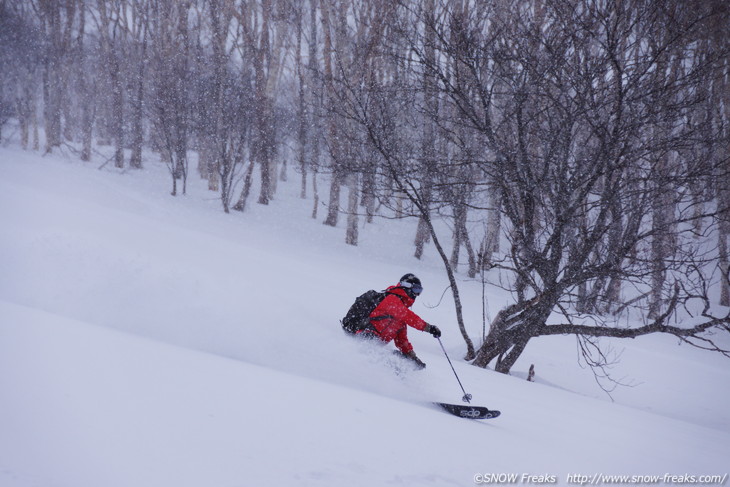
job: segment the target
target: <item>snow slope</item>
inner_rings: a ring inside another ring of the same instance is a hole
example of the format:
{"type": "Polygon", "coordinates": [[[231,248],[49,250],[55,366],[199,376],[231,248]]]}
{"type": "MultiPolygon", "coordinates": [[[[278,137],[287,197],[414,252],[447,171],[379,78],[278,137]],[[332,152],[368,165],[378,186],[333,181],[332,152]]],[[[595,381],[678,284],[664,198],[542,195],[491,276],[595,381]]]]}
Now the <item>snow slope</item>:
{"type": "MultiPolygon", "coordinates": [[[[222,214],[219,202],[191,175],[188,196],[171,198],[166,168],[150,160],[143,171],[123,172],[80,163],[68,155],[46,156],[0,147],[0,436],[0,486],[96,486],[395,485],[462,486],[480,484],[484,474],[518,474],[517,484],[530,483],[525,473],[562,485],[577,479],[567,475],[727,475],[730,450],[729,371],[726,360],[657,336],[614,345],[625,351],[615,373],[635,386],[616,389],[613,403],[594,385],[591,373],[578,367],[573,337],[554,337],[532,342],[509,377],[462,363],[463,343],[454,324],[452,305],[440,296],[447,284],[432,248],[422,262],[411,258],[412,226],[382,220],[363,228],[359,247],[342,244],[344,231],[310,219],[311,203],[297,200],[298,184],[281,182],[277,198],[268,208],[251,203],[246,213],[222,214]],[[388,351],[352,341],[336,325],[355,295],[367,289],[386,287],[407,271],[421,275],[427,290],[413,309],[444,330],[443,341],[473,402],[502,410],[504,416],[484,423],[449,416],[429,404],[434,400],[459,402],[462,393],[435,339],[413,331],[409,336],[428,368],[418,373],[397,362],[388,351]],[[538,383],[528,383],[523,377],[531,362],[537,365],[538,383]]],[[[481,285],[462,282],[472,337],[481,331],[481,285]]],[[[490,288],[488,306],[495,313],[508,297],[490,288]]]]}

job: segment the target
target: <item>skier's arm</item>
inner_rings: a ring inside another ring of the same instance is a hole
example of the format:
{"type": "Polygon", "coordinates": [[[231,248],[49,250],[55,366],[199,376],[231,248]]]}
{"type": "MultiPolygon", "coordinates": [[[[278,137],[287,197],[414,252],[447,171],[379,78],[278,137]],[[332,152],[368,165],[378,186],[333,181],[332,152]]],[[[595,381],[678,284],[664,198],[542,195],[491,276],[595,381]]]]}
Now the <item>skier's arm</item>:
{"type": "Polygon", "coordinates": [[[399,297],[392,295],[385,298],[391,301],[387,303],[387,309],[389,314],[399,321],[420,331],[424,330],[428,324],[402,302],[399,297]]]}

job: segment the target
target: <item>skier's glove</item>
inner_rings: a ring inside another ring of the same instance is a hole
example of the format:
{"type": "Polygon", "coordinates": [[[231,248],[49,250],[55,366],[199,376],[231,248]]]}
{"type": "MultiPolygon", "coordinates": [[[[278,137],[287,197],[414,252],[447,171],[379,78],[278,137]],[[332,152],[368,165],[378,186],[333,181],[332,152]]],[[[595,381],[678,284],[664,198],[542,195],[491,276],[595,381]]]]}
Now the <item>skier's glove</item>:
{"type": "Polygon", "coordinates": [[[411,353],[405,354],[405,358],[406,357],[414,362],[419,369],[422,369],[426,367],[426,364],[419,359],[416,355],[414,351],[409,352],[411,353]]]}
{"type": "Polygon", "coordinates": [[[424,331],[430,333],[433,337],[438,338],[440,338],[441,334],[441,332],[439,328],[433,325],[428,324],[424,329],[424,331]]]}

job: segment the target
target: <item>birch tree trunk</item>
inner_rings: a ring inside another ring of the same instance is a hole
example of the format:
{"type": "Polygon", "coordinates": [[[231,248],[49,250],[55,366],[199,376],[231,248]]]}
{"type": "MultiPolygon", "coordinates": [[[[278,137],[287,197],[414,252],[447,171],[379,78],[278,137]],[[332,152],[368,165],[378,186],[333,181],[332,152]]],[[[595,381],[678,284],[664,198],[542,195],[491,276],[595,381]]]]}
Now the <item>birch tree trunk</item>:
{"type": "Polygon", "coordinates": [[[318,0],[310,0],[310,37],[308,45],[308,69],[311,81],[311,96],[310,100],[312,129],[310,139],[311,149],[309,153],[308,165],[311,170],[312,180],[312,187],[313,201],[311,218],[318,219],[319,197],[317,178],[320,161],[320,154],[322,86],[318,56],[318,37],[317,8],[318,0]]]}
{"type": "Polygon", "coordinates": [[[328,124],[328,141],[330,148],[330,155],[332,162],[332,176],[331,180],[327,216],[323,223],[333,227],[337,226],[340,209],[340,195],[343,176],[343,171],[340,164],[341,155],[339,137],[339,131],[336,124],[334,112],[334,105],[335,101],[332,66],[334,54],[332,36],[332,30],[330,4],[330,0],[321,0],[321,10],[324,41],[324,76],[325,108],[328,124]]]}
{"type": "Polygon", "coordinates": [[[78,44],[77,51],[79,52],[78,69],[79,89],[81,109],[80,120],[81,143],[82,145],[80,160],[89,161],[91,157],[93,134],[93,129],[96,101],[95,78],[93,74],[89,72],[90,63],[88,58],[89,56],[85,41],[85,33],[87,6],[83,1],[80,10],[80,23],[78,37],[78,44]]]}
{"type": "Polygon", "coordinates": [[[104,58],[111,90],[111,97],[109,105],[110,125],[111,136],[114,142],[115,150],[113,158],[115,167],[124,168],[124,77],[122,61],[125,55],[122,41],[119,39],[126,33],[121,22],[126,21],[126,11],[120,3],[112,4],[104,0],[97,0],[97,9],[99,13],[99,22],[98,29],[100,33],[101,51],[104,58]]]}
{"type": "Polygon", "coordinates": [[[61,33],[61,15],[60,4],[51,0],[38,0],[38,9],[44,41],[43,54],[43,72],[42,76],[43,96],[43,111],[46,140],[45,152],[49,153],[56,147],[60,146],[61,140],[61,101],[62,93],[61,72],[62,55],[61,48],[62,44],[61,33]]]}
{"type": "MultiPolygon", "coordinates": [[[[425,211],[430,214],[432,194],[431,186],[434,174],[436,153],[436,133],[435,126],[438,119],[438,103],[437,82],[434,78],[434,74],[430,67],[436,62],[434,45],[435,31],[434,27],[435,19],[435,9],[434,0],[426,0],[424,6],[424,58],[426,67],[423,71],[422,80],[422,85],[426,114],[423,118],[423,128],[421,144],[422,173],[421,178],[424,189],[423,194],[425,211]]],[[[421,259],[426,245],[430,239],[430,233],[425,216],[419,215],[414,243],[415,247],[414,255],[417,259],[421,259]]]]}

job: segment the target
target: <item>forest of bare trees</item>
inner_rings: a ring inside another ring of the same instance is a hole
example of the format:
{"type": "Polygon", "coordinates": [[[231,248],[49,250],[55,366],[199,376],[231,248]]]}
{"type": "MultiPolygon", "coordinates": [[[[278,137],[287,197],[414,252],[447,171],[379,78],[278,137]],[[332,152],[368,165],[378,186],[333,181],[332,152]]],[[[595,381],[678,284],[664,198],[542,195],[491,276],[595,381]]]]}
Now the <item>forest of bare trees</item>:
{"type": "Polygon", "coordinates": [[[88,162],[101,145],[111,147],[113,167],[134,169],[160,161],[169,167],[171,195],[185,194],[190,174],[204,178],[226,213],[276,199],[278,181],[299,177],[302,200],[325,225],[344,227],[347,244],[358,245],[358,233],[377,215],[417,219],[413,255],[420,259],[426,245],[434,245],[447,273],[468,361],[507,373],[533,337],[575,334],[585,361],[598,368],[610,361],[598,341],[602,337],[632,337],[657,332],[673,334],[684,342],[728,355],[730,291],[730,10],[725,1],[569,0],[0,0],[0,137],[15,129],[23,148],[49,153],[64,145],[88,162]],[[515,301],[497,313],[483,337],[469,337],[456,279],[485,279],[511,292],[515,301]]]}

